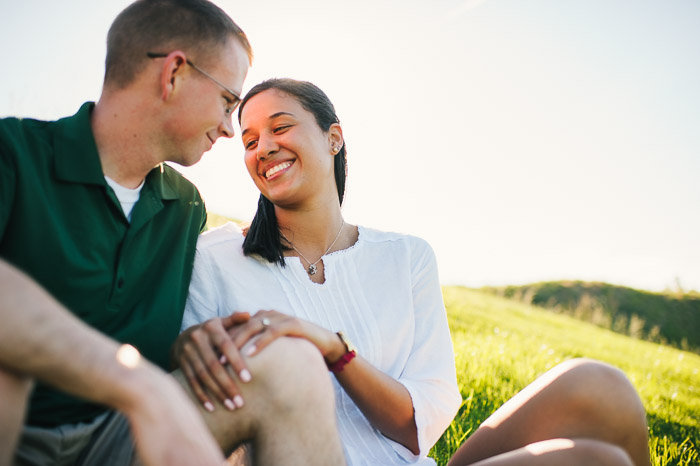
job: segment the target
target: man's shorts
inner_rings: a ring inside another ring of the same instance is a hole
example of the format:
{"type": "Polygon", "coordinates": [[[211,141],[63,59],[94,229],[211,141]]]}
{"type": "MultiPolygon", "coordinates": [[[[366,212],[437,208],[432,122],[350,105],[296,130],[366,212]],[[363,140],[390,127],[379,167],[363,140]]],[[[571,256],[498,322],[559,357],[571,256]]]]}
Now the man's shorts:
{"type": "Polygon", "coordinates": [[[49,465],[62,466],[76,465],[93,466],[102,465],[128,466],[135,462],[134,444],[126,418],[119,413],[109,411],[85,423],[60,425],[52,428],[33,427],[25,425],[21,434],[14,462],[18,466],[38,466],[49,465]]]}

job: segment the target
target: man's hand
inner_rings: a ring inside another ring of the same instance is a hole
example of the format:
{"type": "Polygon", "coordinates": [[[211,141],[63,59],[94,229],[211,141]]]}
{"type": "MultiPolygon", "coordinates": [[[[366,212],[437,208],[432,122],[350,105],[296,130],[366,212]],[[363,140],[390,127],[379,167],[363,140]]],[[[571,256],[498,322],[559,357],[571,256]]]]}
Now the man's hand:
{"type": "Polygon", "coordinates": [[[158,370],[147,363],[143,363],[144,367],[134,370],[135,381],[131,383],[132,389],[126,405],[121,409],[128,419],[135,439],[138,456],[143,463],[150,466],[171,465],[181,466],[198,465],[221,466],[225,462],[220,448],[206,426],[200,414],[182,389],[172,377],[158,370]]]}
{"type": "Polygon", "coordinates": [[[191,327],[181,334],[176,341],[173,348],[173,358],[182,370],[196,397],[209,412],[214,411],[214,405],[207,395],[206,389],[213,394],[230,410],[243,406],[244,401],[237,385],[238,380],[245,383],[251,381],[251,375],[246,366],[238,349],[229,335],[228,330],[249,320],[249,314],[237,312],[227,317],[211,319],[199,325],[191,327]],[[228,361],[230,367],[225,366],[228,361]]]}
{"type": "Polygon", "coordinates": [[[4,370],[47,383],[69,393],[110,407],[123,413],[130,422],[140,457],[145,464],[154,466],[203,464],[221,466],[224,460],[221,451],[192,402],[173,378],[141,356],[135,348],[117,343],[79,320],[25,274],[0,258],[0,367],[4,370]]]}

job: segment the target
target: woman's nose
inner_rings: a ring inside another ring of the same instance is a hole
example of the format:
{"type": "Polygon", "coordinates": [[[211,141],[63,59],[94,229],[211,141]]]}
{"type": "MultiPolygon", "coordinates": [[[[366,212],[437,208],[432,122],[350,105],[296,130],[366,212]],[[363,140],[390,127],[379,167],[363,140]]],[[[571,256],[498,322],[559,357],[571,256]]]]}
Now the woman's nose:
{"type": "Polygon", "coordinates": [[[258,141],[257,152],[257,156],[258,160],[266,159],[271,155],[278,151],[278,147],[273,138],[269,137],[261,136],[258,141]]]}

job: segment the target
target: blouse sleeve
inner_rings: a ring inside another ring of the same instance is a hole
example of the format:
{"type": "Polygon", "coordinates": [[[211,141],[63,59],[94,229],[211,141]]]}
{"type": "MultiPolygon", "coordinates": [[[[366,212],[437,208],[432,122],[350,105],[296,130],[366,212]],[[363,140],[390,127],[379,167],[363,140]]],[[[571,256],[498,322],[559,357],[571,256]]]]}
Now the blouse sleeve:
{"type": "MultiPolygon", "coordinates": [[[[415,421],[417,427],[420,456],[425,456],[451,422],[461,404],[461,397],[457,383],[453,349],[437,270],[437,264],[432,248],[424,240],[418,240],[412,251],[411,263],[412,267],[412,287],[413,307],[415,318],[415,334],[411,352],[406,365],[399,379],[409,392],[413,402],[415,421]]],[[[402,454],[406,459],[415,458],[407,449],[402,454]]]]}
{"type": "MultiPolygon", "coordinates": [[[[218,316],[218,308],[217,304],[218,300],[217,283],[211,271],[212,266],[206,249],[201,248],[198,246],[194,263],[192,277],[190,282],[189,291],[182,322],[181,332],[190,327],[201,323],[205,321],[218,316]]],[[[200,236],[199,242],[202,243],[202,237],[200,236]]]]}

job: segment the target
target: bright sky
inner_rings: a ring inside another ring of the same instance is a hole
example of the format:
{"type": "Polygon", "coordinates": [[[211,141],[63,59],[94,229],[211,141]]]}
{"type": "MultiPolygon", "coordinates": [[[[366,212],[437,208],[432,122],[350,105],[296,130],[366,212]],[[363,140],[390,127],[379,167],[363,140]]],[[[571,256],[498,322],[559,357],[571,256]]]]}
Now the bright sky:
{"type": "MultiPolygon", "coordinates": [[[[693,0],[466,0],[242,1],[217,1],[247,33],[257,56],[243,91],[267,77],[308,79],[323,88],[337,107],[349,151],[349,175],[344,213],[348,221],[382,229],[410,233],[427,238],[437,253],[442,283],[473,286],[511,284],[560,279],[597,280],[651,290],[669,288],[700,289],[700,2],[693,0]]],[[[128,1],[65,0],[60,2],[1,0],[0,39],[0,116],[15,115],[53,119],[75,113],[82,102],[100,97],[107,27],[128,1]]],[[[198,166],[183,171],[200,188],[210,211],[245,219],[254,215],[257,193],[244,168],[239,134],[232,140],[218,142],[198,166]]]]}

